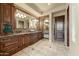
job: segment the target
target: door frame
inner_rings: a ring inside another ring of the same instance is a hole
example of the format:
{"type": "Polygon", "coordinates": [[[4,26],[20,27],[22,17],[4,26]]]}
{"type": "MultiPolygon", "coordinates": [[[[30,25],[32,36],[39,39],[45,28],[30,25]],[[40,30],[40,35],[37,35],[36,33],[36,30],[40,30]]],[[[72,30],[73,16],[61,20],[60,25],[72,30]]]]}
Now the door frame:
{"type": "Polygon", "coordinates": [[[70,45],[70,41],[69,36],[70,38],[69,33],[69,7],[68,5],[67,12],[67,44],[68,48],[70,45]]]}
{"type": "MultiPolygon", "coordinates": [[[[64,42],[64,46],[65,44],[68,48],[70,45],[70,41],[69,36],[70,38],[69,33],[69,25],[70,27],[69,22],[69,5],[68,7],[65,11],[65,14],[59,15],[53,17],[54,22],[53,23],[55,22],[55,17],[56,17],[60,16],[65,15],[65,19],[67,23],[66,26],[65,30],[66,28],[66,35],[65,33],[66,37],[64,42]]],[[[64,22],[65,22],[65,21],[64,20],[64,22]]],[[[53,37],[53,39],[54,39],[54,38],[53,37]]]]}
{"type": "MultiPolygon", "coordinates": [[[[63,43],[65,40],[65,15],[62,15],[54,17],[55,20],[54,21],[56,22],[57,19],[55,18],[61,18],[59,17],[63,18],[64,16],[63,25],[64,23],[63,29],[64,27],[64,34],[63,35],[64,39],[63,43]]],[[[54,24],[54,39],[56,39],[55,36],[55,30],[56,32],[55,27],[55,23],[54,24]]]]}

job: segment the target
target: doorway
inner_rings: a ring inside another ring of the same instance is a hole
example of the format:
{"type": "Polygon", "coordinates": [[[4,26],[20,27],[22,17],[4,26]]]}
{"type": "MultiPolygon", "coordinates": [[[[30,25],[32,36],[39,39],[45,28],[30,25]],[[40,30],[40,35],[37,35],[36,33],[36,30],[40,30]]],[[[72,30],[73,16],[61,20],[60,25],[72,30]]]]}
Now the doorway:
{"type": "Polygon", "coordinates": [[[47,17],[44,21],[44,32],[43,30],[44,34],[44,38],[46,39],[49,39],[49,19],[47,17]]]}
{"type": "Polygon", "coordinates": [[[64,25],[65,15],[61,15],[63,16],[59,16],[55,17],[55,21],[54,28],[54,39],[57,41],[63,41],[63,43],[65,39],[63,38],[65,37],[64,32],[65,34],[64,29],[64,25]]]}

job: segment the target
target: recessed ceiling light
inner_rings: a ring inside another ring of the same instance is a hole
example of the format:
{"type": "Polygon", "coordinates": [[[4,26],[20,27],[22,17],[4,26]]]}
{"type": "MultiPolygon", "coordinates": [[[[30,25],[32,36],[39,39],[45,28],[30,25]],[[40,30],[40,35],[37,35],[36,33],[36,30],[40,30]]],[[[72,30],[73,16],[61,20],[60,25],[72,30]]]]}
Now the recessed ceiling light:
{"type": "Polygon", "coordinates": [[[48,3],[48,5],[51,5],[51,3],[48,3]]]}

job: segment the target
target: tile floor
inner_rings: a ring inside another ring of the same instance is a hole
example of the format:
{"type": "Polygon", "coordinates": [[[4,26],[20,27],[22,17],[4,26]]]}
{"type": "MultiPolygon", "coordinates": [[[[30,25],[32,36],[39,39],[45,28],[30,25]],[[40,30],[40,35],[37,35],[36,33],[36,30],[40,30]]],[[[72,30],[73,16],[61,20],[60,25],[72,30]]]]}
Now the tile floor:
{"type": "Polygon", "coordinates": [[[56,42],[58,41],[54,42],[53,41],[50,45],[48,39],[43,39],[41,40],[36,43],[32,45],[27,47],[13,55],[14,56],[67,56],[68,54],[68,52],[69,48],[63,45],[65,44],[62,42],[56,42]]]}

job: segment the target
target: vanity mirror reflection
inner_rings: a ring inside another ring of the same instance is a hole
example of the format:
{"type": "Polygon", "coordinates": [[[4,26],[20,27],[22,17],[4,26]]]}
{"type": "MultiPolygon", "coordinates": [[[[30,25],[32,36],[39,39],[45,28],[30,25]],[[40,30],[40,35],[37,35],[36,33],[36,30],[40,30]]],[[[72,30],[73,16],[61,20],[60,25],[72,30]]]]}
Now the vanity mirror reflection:
{"type": "Polygon", "coordinates": [[[16,24],[16,28],[15,32],[21,32],[30,31],[34,31],[38,30],[39,20],[34,17],[30,15],[25,13],[25,12],[22,11],[17,9],[15,14],[16,24]]]}
{"type": "Polygon", "coordinates": [[[38,30],[39,20],[38,20],[34,18],[33,18],[29,20],[29,27],[31,30],[32,31],[38,30]]]}
{"type": "Polygon", "coordinates": [[[44,38],[47,38],[48,40],[49,36],[49,18],[48,17],[44,19],[44,38]]]}

